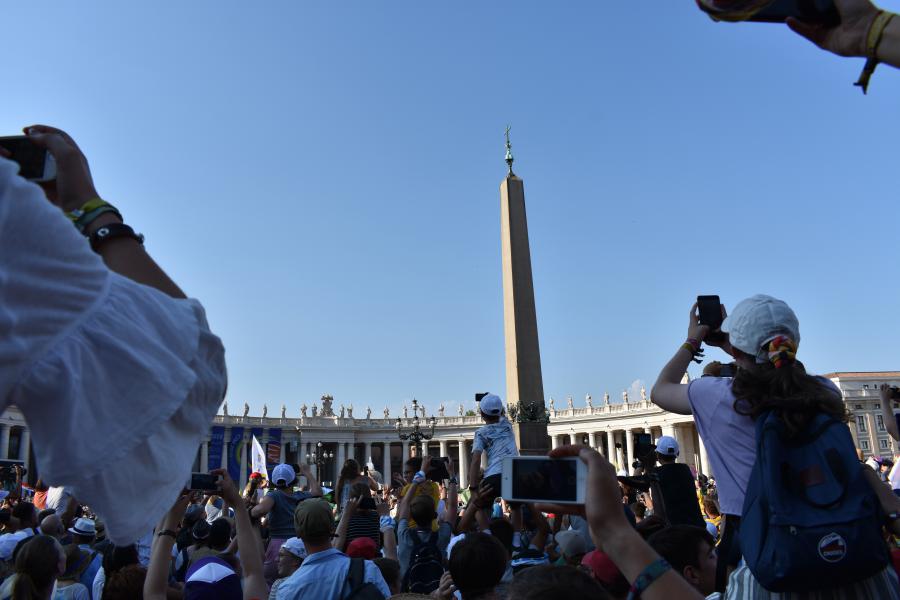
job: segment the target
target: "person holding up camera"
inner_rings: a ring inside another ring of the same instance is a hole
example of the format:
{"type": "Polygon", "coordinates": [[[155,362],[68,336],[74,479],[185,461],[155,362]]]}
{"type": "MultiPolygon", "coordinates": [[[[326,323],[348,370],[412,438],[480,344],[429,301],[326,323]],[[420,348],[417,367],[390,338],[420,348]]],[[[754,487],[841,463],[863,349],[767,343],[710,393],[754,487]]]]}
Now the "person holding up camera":
{"type": "Polygon", "coordinates": [[[665,515],[671,525],[690,525],[703,528],[705,524],[700,511],[695,492],[696,488],[694,478],[687,464],[676,463],[676,459],[679,455],[680,451],[677,441],[671,436],[661,436],[656,443],[656,455],[659,465],[653,470],[659,482],[659,489],[665,505],[665,515]]]}

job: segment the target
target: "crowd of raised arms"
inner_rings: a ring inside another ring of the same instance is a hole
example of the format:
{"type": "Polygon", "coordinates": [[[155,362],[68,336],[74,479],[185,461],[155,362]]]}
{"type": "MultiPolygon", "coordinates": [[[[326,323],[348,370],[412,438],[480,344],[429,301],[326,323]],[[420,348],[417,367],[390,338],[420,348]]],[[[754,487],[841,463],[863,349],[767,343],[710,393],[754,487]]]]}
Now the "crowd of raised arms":
{"type": "MultiPolygon", "coordinates": [[[[242,492],[224,469],[215,471],[215,490],[185,490],[197,447],[227,392],[223,343],[211,332],[201,303],[187,297],[145,250],[143,240],[96,190],[86,158],[69,134],[49,126],[26,126],[27,141],[54,158],[54,178],[22,177],[10,151],[0,148],[0,388],[5,405],[18,405],[27,423],[40,478],[35,481],[18,466],[0,477],[0,599],[130,600],[134,598],[367,600],[395,597],[475,600],[757,598],[899,598],[900,461],[864,457],[853,445],[840,392],[829,380],[807,373],[800,359],[800,323],[790,306],[777,298],[759,294],[721,310],[721,324],[701,323],[696,305],[689,310],[685,340],[672,340],[673,355],[652,386],[651,401],[666,411],[691,415],[708,453],[711,474],[699,473],[681,461],[677,440],[664,435],[647,448],[631,471],[620,472],[593,448],[564,445],[548,456],[582,462],[584,503],[543,503],[501,496],[508,459],[520,453],[501,397],[488,393],[478,405],[484,424],[474,433],[469,489],[460,489],[452,460],[412,455],[394,480],[385,482],[372,466],[347,459],[335,490],[324,489],[308,466],[283,464],[254,475],[242,492]],[[706,364],[703,377],[681,383],[691,361],[702,362],[702,345],[720,347],[732,360],[706,364]]],[[[841,20],[831,27],[787,19],[791,29],[835,55],[868,57],[866,83],[878,61],[900,67],[900,21],[865,0],[834,0],[841,20]]],[[[768,3],[754,0],[699,0],[702,8],[720,20],[737,20],[768,3]]],[[[892,407],[898,391],[883,384],[881,407],[889,435],[900,441],[900,428],[892,407]]]]}

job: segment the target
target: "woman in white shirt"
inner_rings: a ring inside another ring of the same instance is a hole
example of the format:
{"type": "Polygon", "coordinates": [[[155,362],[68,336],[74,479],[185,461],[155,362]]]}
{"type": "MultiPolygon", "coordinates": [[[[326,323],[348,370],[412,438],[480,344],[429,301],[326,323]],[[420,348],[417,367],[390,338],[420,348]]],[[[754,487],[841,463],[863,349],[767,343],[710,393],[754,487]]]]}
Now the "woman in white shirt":
{"type": "Polygon", "coordinates": [[[122,225],[120,213],[99,200],[85,157],[67,134],[51,127],[35,126],[26,129],[32,140],[55,156],[58,178],[39,187],[17,175],[18,165],[0,155],[0,406],[17,405],[26,418],[43,481],[65,488],[103,517],[112,543],[125,546],[151,530],[184,485],[201,439],[224,396],[226,381],[223,345],[209,330],[202,305],[186,296],[145,252],[141,238],[122,225]],[[81,220],[82,232],[72,225],[81,220]]]}

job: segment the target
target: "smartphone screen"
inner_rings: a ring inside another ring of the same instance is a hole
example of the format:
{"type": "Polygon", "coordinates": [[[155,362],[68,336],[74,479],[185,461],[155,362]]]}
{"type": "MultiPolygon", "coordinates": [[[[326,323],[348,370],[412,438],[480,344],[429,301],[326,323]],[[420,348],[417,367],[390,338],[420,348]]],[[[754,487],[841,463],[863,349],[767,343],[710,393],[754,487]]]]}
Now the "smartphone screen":
{"type": "Polygon", "coordinates": [[[218,476],[207,473],[192,473],[189,489],[199,491],[217,491],[218,489],[217,485],[218,476]]]}
{"type": "Polygon", "coordinates": [[[767,6],[752,16],[749,20],[759,22],[783,23],[789,17],[793,17],[805,23],[816,24],[832,27],[839,25],[841,21],[839,13],[836,8],[833,0],[775,0],[767,6]]]}
{"type": "Polygon", "coordinates": [[[26,136],[10,136],[8,137],[0,137],[0,146],[12,154],[11,160],[19,164],[20,168],[19,174],[26,179],[33,180],[43,179],[45,172],[45,163],[47,155],[47,151],[34,145],[26,136]]]}
{"type": "Polygon", "coordinates": [[[712,331],[716,331],[721,327],[722,321],[721,303],[718,295],[702,295],[697,297],[698,312],[700,324],[709,326],[712,331]]]}
{"type": "Polygon", "coordinates": [[[512,494],[514,498],[521,498],[535,500],[577,502],[577,459],[552,459],[548,458],[544,460],[512,460],[512,494]]]}

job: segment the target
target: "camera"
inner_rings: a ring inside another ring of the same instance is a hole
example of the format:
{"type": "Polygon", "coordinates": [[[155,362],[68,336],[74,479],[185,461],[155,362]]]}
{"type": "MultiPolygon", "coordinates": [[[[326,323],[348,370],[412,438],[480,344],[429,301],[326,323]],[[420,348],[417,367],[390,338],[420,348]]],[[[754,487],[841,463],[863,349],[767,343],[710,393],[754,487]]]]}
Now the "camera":
{"type": "Polygon", "coordinates": [[[21,468],[21,475],[23,480],[27,472],[24,466],[24,462],[19,460],[0,460],[0,482],[7,483],[16,481],[16,472],[15,467],[18,466],[21,468]]]}

